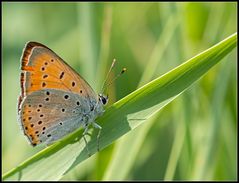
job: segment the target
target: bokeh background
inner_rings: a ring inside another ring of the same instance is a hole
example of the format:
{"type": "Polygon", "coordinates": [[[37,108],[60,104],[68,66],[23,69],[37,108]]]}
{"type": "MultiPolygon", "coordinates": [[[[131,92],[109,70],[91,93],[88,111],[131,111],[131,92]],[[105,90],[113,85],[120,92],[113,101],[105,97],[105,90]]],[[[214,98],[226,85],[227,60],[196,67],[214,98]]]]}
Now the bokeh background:
{"type": "MultiPolygon", "coordinates": [[[[144,84],[170,70],[237,31],[237,2],[223,3],[125,3],[11,3],[3,2],[2,7],[2,130],[2,173],[5,173],[42,149],[44,147],[31,147],[20,130],[17,120],[17,99],[20,92],[19,76],[20,72],[20,59],[23,47],[27,41],[37,41],[46,45],[57,53],[86,79],[96,91],[100,90],[102,83],[114,57],[119,61],[111,77],[115,76],[124,66],[128,70],[126,74],[118,79],[109,89],[110,99],[109,105],[125,96],[144,84]]],[[[111,169],[118,153],[127,152],[131,147],[124,145],[130,133],[120,139],[110,146],[88,159],[62,178],[64,180],[104,180],[108,179],[131,180],[237,180],[237,55],[236,48],[199,81],[192,86],[174,101],[162,110],[146,123],[134,130],[136,141],[139,133],[141,139],[131,155],[125,159],[130,159],[130,163],[122,161],[118,169],[111,169]],[[122,169],[126,171],[116,177],[112,172],[117,175],[122,169]]]]}

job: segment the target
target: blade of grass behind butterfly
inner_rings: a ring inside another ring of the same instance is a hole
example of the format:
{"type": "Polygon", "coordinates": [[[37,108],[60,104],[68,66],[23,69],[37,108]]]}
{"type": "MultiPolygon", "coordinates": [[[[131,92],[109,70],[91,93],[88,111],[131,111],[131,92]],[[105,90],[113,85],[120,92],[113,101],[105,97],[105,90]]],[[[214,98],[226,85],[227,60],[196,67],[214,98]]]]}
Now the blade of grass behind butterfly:
{"type": "Polygon", "coordinates": [[[107,4],[104,5],[104,15],[103,19],[101,35],[101,39],[100,44],[101,42],[100,48],[99,61],[97,65],[97,74],[96,74],[98,79],[96,84],[97,90],[98,91],[102,92],[100,90],[102,86],[103,82],[105,78],[106,71],[107,71],[110,65],[108,65],[108,60],[110,45],[111,30],[112,20],[112,5],[107,3],[107,4]]]}
{"type": "Polygon", "coordinates": [[[220,139],[220,128],[222,128],[222,125],[227,125],[226,123],[222,124],[221,116],[223,116],[223,112],[225,107],[225,97],[226,91],[228,87],[227,86],[229,83],[230,74],[232,69],[232,65],[228,65],[228,63],[223,63],[224,67],[220,67],[220,73],[217,75],[220,76],[216,78],[215,86],[212,103],[212,107],[208,108],[212,110],[207,117],[209,122],[209,126],[207,131],[205,131],[207,137],[204,142],[203,144],[199,143],[198,144],[198,155],[196,161],[201,163],[195,163],[193,168],[192,175],[192,179],[199,180],[213,180],[213,175],[214,173],[217,154],[220,146],[220,141],[217,139],[220,139]]]}
{"type": "MultiPolygon", "coordinates": [[[[225,4],[222,4],[218,3],[218,4],[211,6],[210,7],[210,12],[208,20],[203,34],[202,39],[203,40],[207,43],[213,42],[215,40],[221,39],[222,34],[219,33],[221,33],[220,29],[221,30],[220,24],[226,25],[225,24],[227,22],[222,22],[224,13],[226,9],[225,6],[225,4]],[[217,17],[216,19],[214,18],[217,17]]],[[[229,13],[228,11],[227,13],[229,13]]]]}
{"type": "Polygon", "coordinates": [[[97,57],[95,39],[95,34],[94,29],[95,31],[95,26],[93,20],[93,10],[94,6],[91,5],[93,4],[87,3],[78,3],[77,5],[78,19],[78,30],[79,36],[78,34],[79,39],[75,39],[80,41],[79,48],[79,56],[81,63],[82,61],[81,67],[82,67],[81,71],[82,73],[81,74],[87,81],[92,87],[94,90],[95,88],[95,84],[94,86],[95,80],[96,63],[97,57]]]}
{"type": "MultiPolygon", "coordinates": [[[[117,142],[115,151],[114,152],[113,157],[103,178],[103,180],[124,180],[131,168],[135,160],[137,154],[140,150],[140,148],[150,128],[157,119],[159,115],[158,114],[151,118],[147,123],[139,127],[130,133],[125,136],[117,142]],[[122,166],[122,161],[126,162],[122,166]],[[121,167],[120,169],[117,167],[121,167]]],[[[143,73],[143,75],[139,83],[139,87],[143,85],[143,83],[147,83],[154,75],[158,67],[159,62],[163,56],[164,52],[167,48],[172,37],[178,25],[178,20],[174,13],[167,20],[161,35],[159,37],[153,50],[146,68],[143,73]]]]}
{"type": "MultiPolygon", "coordinates": [[[[117,102],[105,111],[104,115],[96,121],[102,125],[102,129],[100,147],[104,148],[112,143],[117,139],[135,128],[144,122],[156,112],[186,89],[193,83],[203,76],[206,72],[216,64],[236,46],[237,42],[237,34],[235,33],[221,42],[191,59],[169,72],[145,85],[117,102]]],[[[65,138],[40,152],[3,176],[3,180],[59,180],[66,172],[71,170],[77,165],[88,158],[84,140],[75,140],[82,132],[82,130],[78,130],[65,138]]],[[[89,143],[89,150],[93,155],[96,151],[96,133],[94,133],[92,139],[89,143]]]]}

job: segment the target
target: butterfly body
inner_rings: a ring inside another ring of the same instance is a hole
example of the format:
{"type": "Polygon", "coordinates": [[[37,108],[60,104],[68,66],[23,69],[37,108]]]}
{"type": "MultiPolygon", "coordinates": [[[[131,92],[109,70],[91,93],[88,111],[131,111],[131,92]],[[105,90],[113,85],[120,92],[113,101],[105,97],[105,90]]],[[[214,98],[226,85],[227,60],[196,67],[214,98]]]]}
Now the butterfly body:
{"type": "Polygon", "coordinates": [[[21,61],[21,93],[18,104],[18,111],[20,124],[24,133],[28,138],[29,142],[34,146],[43,143],[50,144],[62,138],[66,135],[81,127],[85,128],[87,133],[88,126],[91,124],[100,128],[94,121],[98,116],[102,115],[104,111],[103,106],[105,103],[105,98],[101,95],[97,95],[86,81],[58,56],[51,50],[42,44],[34,42],[29,42],[24,49],[21,61]]]}

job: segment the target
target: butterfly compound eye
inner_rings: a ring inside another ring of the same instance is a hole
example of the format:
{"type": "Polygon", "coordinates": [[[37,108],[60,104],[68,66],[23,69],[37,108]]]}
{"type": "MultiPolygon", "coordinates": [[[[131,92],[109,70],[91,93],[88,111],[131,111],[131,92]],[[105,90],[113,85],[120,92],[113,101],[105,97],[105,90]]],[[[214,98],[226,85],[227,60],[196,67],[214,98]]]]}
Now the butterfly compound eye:
{"type": "Polygon", "coordinates": [[[107,103],[107,99],[106,98],[102,98],[102,103],[105,105],[107,103]]]}
{"type": "Polygon", "coordinates": [[[108,101],[108,97],[101,95],[99,95],[99,98],[102,104],[105,105],[106,105],[108,101]]]}

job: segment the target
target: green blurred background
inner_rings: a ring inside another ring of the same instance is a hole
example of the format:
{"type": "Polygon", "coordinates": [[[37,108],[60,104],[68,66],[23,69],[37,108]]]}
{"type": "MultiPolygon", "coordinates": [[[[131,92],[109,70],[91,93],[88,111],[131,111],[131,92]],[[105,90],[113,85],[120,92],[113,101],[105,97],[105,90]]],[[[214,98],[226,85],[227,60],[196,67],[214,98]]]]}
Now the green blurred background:
{"type": "MultiPolygon", "coordinates": [[[[22,133],[17,122],[17,99],[20,92],[19,76],[20,72],[20,59],[23,47],[27,41],[37,41],[46,45],[57,53],[83,76],[95,90],[99,91],[107,71],[114,57],[119,60],[113,74],[116,75],[124,66],[128,69],[127,73],[116,81],[109,89],[110,99],[109,105],[125,96],[144,84],[170,70],[237,31],[237,3],[104,3],[4,3],[2,5],[2,54],[2,160],[2,173],[5,173],[44,148],[42,147],[31,147],[22,133]]],[[[133,131],[135,140],[140,135],[137,148],[133,149],[133,155],[129,154],[130,163],[122,161],[118,169],[112,168],[113,162],[117,162],[118,154],[132,150],[126,144],[129,133],[112,145],[93,156],[78,166],[61,179],[66,180],[105,180],[109,179],[128,180],[237,180],[237,174],[237,61],[237,53],[235,49],[228,56],[201,79],[146,123],[133,131]]]]}

